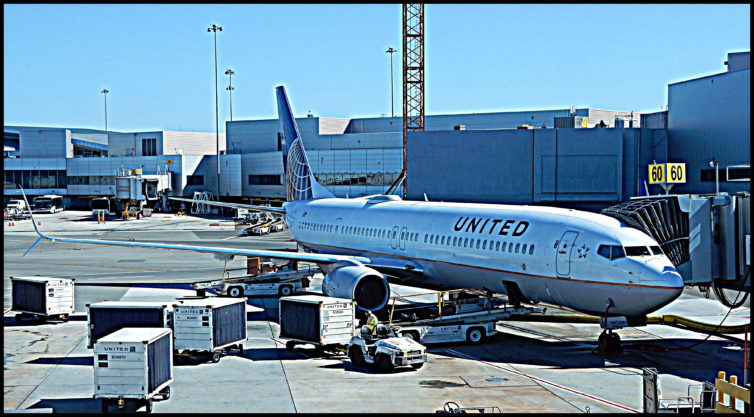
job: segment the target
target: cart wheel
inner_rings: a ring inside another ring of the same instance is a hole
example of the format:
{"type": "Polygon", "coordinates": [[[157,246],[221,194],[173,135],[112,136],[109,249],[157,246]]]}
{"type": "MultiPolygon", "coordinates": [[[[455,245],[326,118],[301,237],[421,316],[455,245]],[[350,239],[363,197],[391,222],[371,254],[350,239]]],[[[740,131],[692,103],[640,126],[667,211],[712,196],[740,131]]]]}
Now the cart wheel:
{"type": "Polygon", "coordinates": [[[59,316],[63,322],[68,322],[69,320],[69,314],[63,314],[59,316]]]}
{"type": "Polygon", "coordinates": [[[219,362],[221,358],[221,354],[220,351],[213,351],[212,354],[211,359],[213,363],[217,363],[219,362]]]}
{"type": "Polygon", "coordinates": [[[145,404],[145,412],[147,413],[151,413],[152,411],[152,400],[151,398],[147,400],[146,399],[144,406],[145,404]]]}
{"type": "Polygon", "coordinates": [[[475,328],[472,328],[467,331],[467,341],[474,344],[478,344],[482,342],[485,336],[484,332],[485,331],[480,328],[475,328]]]}
{"type": "Polygon", "coordinates": [[[424,363],[423,361],[422,363],[418,363],[414,364],[411,365],[412,368],[417,370],[423,367],[424,363]]]}
{"type": "Polygon", "coordinates": [[[170,398],[171,392],[170,387],[168,386],[161,392],[162,396],[162,400],[167,400],[170,398]]]}
{"type": "Polygon", "coordinates": [[[292,341],[288,341],[286,344],[286,350],[290,352],[293,352],[296,345],[296,343],[292,341]]]}
{"type": "Polygon", "coordinates": [[[377,358],[377,364],[380,369],[384,370],[388,370],[392,368],[392,363],[390,357],[386,355],[382,354],[377,358]]]}
{"type": "Polygon", "coordinates": [[[412,340],[418,342],[420,341],[420,337],[418,332],[414,331],[409,331],[401,333],[401,336],[412,340]]]}
{"type": "Polygon", "coordinates": [[[233,286],[235,287],[231,287],[228,291],[228,295],[232,297],[242,297],[244,293],[242,288],[237,286],[233,286]]]}
{"type": "Polygon", "coordinates": [[[243,344],[239,344],[237,345],[238,349],[238,354],[239,356],[243,356],[244,351],[243,344]]]}
{"type": "Polygon", "coordinates": [[[109,411],[110,405],[110,401],[107,399],[102,399],[101,405],[101,409],[103,413],[108,413],[109,411]]]}
{"type": "Polygon", "coordinates": [[[292,287],[288,285],[284,285],[279,288],[279,295],[284,296],[288,296],[292,294],[292,287]]]}
{"type": "Polygon", "coordinates": [[[349,350],[348,355],[351,361],[352,365],[360,367],[364,365],[364,359],[363,354],[360,348],[356,346],[352,346],[349,350]]]}
{"type": "Polygon", "coordinates": [[[19,313],[14,316],[14,317],[15,322],[21,322],[23,319],[23,315],[20,313],[19,313]]]}

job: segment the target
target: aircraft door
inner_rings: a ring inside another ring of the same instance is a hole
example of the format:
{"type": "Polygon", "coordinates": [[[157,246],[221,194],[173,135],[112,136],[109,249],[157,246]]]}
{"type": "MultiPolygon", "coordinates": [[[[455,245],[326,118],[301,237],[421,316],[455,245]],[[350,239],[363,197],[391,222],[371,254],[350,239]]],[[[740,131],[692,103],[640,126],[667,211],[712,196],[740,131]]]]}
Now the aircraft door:
{"type": "Polygon", "coordinates": [[[400,232],[398,226],[394,226],[391,231],[390,240],[390,244],[391,248],[396,249],[398,248],[400,243],[399,244],[400,235],[399,237],[400,232]]]}
{"type": "Polygon", "coordinates": [[[334,234],[334,240],[339,242],[343,241],[342,240],[341,236],[343,232],[342,228],[343,230],[342,218],[337,218],[335,222],[335,229],[333,230],[334,234]]]}
{"type": "Polygon", "coordinates": [[[568,231],[563,234],[558,244],[557,251],[556,269],[558,276],[566,277],[570,275],[571,254],[574,243],[578,235],[578,232],[568,231]]]}
{"type": "Polygon", "coordinates": [[[401,250],[405,250],[406,241],[408,237],[407,227],[402,227],[400,231],[399,238],[399,246],[401,250]]]}

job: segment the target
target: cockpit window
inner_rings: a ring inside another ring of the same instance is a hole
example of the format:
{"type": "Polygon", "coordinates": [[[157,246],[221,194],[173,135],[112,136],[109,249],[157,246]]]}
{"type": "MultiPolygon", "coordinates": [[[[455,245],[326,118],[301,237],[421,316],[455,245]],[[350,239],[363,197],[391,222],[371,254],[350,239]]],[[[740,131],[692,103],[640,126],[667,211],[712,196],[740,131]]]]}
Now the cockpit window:
{"type": "Polygon", "coordinates": [[[629,256],[643,256],[650,255],[649,249],[645,246],[627,246],[626,248],[625,246],[626,255],[629,256]]]}
{"type": "Polygon", "coordinates": [[[613,260],[625,257],[625,254],[623,248],[624,247],[612,245],[601,245],[598,249],[598,254],[608,259],[613,260]]]}
{"type": "Polygon", "coordinates": [[[652,252],[653,255],[662,255],[663,253],[660,247],[658,246],[650,246],[650,248],[652,252]]]}

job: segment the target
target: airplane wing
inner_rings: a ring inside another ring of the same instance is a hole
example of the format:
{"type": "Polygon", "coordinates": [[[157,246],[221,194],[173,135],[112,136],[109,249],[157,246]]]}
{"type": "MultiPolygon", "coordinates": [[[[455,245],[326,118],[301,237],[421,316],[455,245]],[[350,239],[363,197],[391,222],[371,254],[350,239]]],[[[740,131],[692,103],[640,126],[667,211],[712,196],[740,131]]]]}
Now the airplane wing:
{"type": "MultiPolygon", "coordinates": [[[[127,247],[157,248],[164,249],[189,251],[214,254],[219,259],[231,259],[235,255],[272,258],[303,261],[321,264],[331,264],[341,262],[350,262],[357,261],[366,264],[371,260],[365,257],[321,254],[267,250],[210,247],[170,244],[102,240],[92,239],[79,239],[52,237],[45,235],[39,230],[32,214],[31,213],[32,223],[39,237],[24,254],[24,256],[43,239],[53,242],[94,244],[127,247]]],[[[22,188],[22,193],[26,201],[25,193],[22,188]]]]}
{"type": "Polygon", "coordinates": [[[284,214],[286,209],[278,207],[261,206],[238,203],[222,202],[217,201],[197,200],[174,197],[168,197],[169,199],[179,201],[194,203],[211,205],[223,207],[236,208],[246,209],[254,211],[267,212],[278,214],[284,214]]]}

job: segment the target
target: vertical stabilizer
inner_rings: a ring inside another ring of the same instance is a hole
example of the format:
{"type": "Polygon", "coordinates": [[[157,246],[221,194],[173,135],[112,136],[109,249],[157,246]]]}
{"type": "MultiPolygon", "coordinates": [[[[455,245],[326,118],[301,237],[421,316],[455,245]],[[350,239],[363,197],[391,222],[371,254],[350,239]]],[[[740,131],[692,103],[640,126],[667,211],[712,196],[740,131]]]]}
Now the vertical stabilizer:
{"type": "Polygon", "coordinates": [[[316,182],[311,171],[299,130],[296,124],[284,87],[279,85],[276,89],[278,112],[282,133],[282,146],[284,174],[286,183],[286,192],[288,201],[306,200],[324,198],[334,198],[333,194],[316,182]]]}

